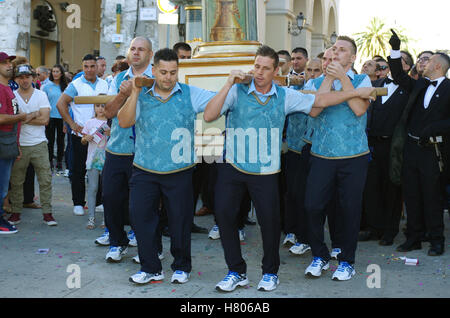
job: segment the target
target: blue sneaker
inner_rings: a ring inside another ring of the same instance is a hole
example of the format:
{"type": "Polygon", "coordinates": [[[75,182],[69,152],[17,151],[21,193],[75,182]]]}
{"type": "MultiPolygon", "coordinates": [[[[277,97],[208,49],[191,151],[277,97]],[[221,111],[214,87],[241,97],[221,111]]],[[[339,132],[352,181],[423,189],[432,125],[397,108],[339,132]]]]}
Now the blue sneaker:
{"type": "Polygon", "coordinates": [[[257,289],[261,291],[270,291],[276,289],[279,282],[278,276],[275,274],[264,274],[263,277],[259,283],[257,289]]]}
{"type": "Polygon", "coordinates": [[[13,234],[18,232],[17,228],[16,227],[5,220],[4,220],[2,216],[0,216],[0,234],[13,234]]]}
{"type": "Polygon", "coordinates": [[[234,290],[237,286],[244,286],[249,284],[248,278],[247,278],[246,274],[239,274],[236,272],[229,271],[228,273],[223,280],[216,285],[216,290],[221,291],[225,291],[230,292],[234,290]]]}
{"type": "Polygon", "coordinates": [[[128,245],[130,246],[135,247],[137,246],[137,242],[135,234],[133,230],[130,230],[128,233],[127,238],[128,236],[129,241],[128,245]]]}
{"type": "Polygon", "coordinates": [[[350,280],[356,273],[352,265],[351,265],[347,262],[341,261],[343,262],[340,262],[338,267],[337,269],[332,276],[332,279],[335,280],[341,281],[350,280]]]}

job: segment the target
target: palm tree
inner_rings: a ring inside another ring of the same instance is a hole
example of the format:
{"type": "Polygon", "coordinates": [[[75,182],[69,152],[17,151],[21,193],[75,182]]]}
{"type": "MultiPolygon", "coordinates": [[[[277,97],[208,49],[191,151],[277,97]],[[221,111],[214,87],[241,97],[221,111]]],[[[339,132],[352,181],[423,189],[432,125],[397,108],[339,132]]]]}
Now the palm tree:
{"type": "MultiPolygon", "coordinates": [[[[356,44],[360,53],[360,61],[371,59],[374,55],[379,55],[383,57],[387,57],[390,53],[390,49],[389,40],[392,34],[389,29],[385,24],[383,20],[377,17],[373,17],[369,24],[366,28],[366,31],[360,32],[354,34],[356,44]]],[[[398,28],[395,30],[402,42],[403,49],[408,49],[409,39],[404,34],[404,29],[398,28]]]]}

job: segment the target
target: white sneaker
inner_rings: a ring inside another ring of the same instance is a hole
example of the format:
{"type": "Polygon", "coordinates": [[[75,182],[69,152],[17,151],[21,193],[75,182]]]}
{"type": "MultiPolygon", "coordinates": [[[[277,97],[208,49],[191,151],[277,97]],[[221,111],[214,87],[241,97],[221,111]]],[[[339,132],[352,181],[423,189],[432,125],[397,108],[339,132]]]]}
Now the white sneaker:
{"type": "Polygon", "coordinates": [[[129,241],[128,245],[130,246],[135,247],[137,246],[137,242],[135,234],[133,230],[130,230],[128,233],[127,238],[128,236],[129,241]]]}
{"type": "Polygon", "coordinates": [[[98,206],[96,206],[95,211],[96,212],[104,212],[104,208],[102,204],[98,206]]]}
{"type": "Polygon", "coordinates": [[[148,273],[140,271],[139,272],[133,275],[129,278],[129,281],[138,284],[144,284],[148,283],[153,280],[155,281],[159,281],[164,279],[164,272],[162,271],[158,273],[148,273]]]}
{"type": "Polygon", "coordinates": [[[283,242],[283,245],[285,245],[289,243],[291,244],[295,244],[297,241],[295,234],[291,233],[288,233],[285,238],[283,242]]]}
{"type": "Polygon", "coordinates": [[[264,274],[263,277],[259,283],[257,289],[261,291],[270,291],[276,289],[279,282],[278,276],[275,274],[264,274]]]}
{"type": "Polygon", "coordinates": [[[246,274],[239,274],[235,272],[229,271],[229,272],[222,281],[219,282],[216,286],[216,290],[221,291],[225,291],[230,292],[234,290],[237,286],[244,286],[249,284],[248,278],[247,278],[246,274]]]}
{"type": "Polygon", "coordinates": [[[311,248],[308,244],[300,243],[297,242],[292,246],[291,247],[289,250],[292,254],[298,255],[302,255],[303,254],[309,250],[311,250],[311,248]]]}
{"type": "MultiPolygon", "coordinates": [[[[139,264],[140,264],[140,262],[139,255],[136,255],[136,256],[132,258],[134,263],[139,264]]],[[[164,257],[163,253],[158,253],[158,256],[159,260],[163,260],[164,258],[164,257]]]]}
{"type": "Polygon", "coordinates": [[[69,170],[67,169],[65,169],[64,173],[64,177],[69,177],[69,170]]]}
{"type": "Polygon", "coordinates": [[[111,246],[108,252],[105,257],[106,261],[111,262],[117,262],[121,261],[122,257],[123,256],[127,254],[128,248],[125,246],[118,246],[120,247],[115,246],[111,246]]]}
{"type": "Polygon", "coordinates": [[[338,267],[332,276],[332,279],[335,280],[341,281],[350,280],[356,273],[353,267],[353,266],[346,262],[340,262],[338,267]]]}
{"type": "Polygon", "coordinates": [[[245,231],[242,229],[240,229],[239,232],[239,237],[240,241],[244,241],[246,236],[245,231]]]}
{"type": "Polygon", "coordinates": [[[105,230],[103,234],[95,240],[95,244],[101,245],[104,246],[109,246],[110,244],[109,236],[109,232],[107,228],[105,228],[105,230]]]}
{"type": "Polygon", "coordinates": [[[79,205],[75,205],[77,206],[74,206],[73,213],[78,216],[83,216],[84,214],[84,210],[83,206],[79,205]]]}
{"type": "Polygon", "coordinates": [[[180,284],[188,282],[190,275],[189,273],[182,271],[178,270],[173,273],[171,281],[173,283],[180,283],[180,284]]]}
{"type": "Polygon", "coordinates": [[[209,234],[209,238],[215,240],[220,238],[220,234],[219,229],[217,225],[214,225],[212,229],[210,230],[209,234]]]}
{"type": "Polygon", "coordinates": [[[324,260],[319,257],[314,257],[312,262],[305,271],[305,275],[309,276],[320,277],[321,275],[322,270],[327,270],[329,267],[329,263],[324,261],[324,260]]]}
{"type": "Polygon", "coordinates": [[[331,254],[330,252],[330,256],[332,259],[336,259],[337,261],[337,256],[341,253],[341,249],[339,248],[333,248],[331,254]]]}

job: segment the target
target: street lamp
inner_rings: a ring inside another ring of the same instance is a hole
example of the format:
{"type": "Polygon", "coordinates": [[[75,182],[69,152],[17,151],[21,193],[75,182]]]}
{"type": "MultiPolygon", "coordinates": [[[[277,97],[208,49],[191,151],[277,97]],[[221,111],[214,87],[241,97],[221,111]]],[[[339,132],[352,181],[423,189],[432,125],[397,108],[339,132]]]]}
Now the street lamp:
{"type": "Polygon", "coordinates": [[[299,35],[304,27],[306,22],[306,18],[304,16],[302,12],[301,12],[297,15],[296,19],[297,23],[296,25],[291,24],[290,20],[289,22],[288,20],[288,33],[295,36],[299,35]]]}
{"type": "Polygon", "coordinates": [[[331,34],[330,39],[330,41],[333,46],[335,44],[337,39],[337,35],[335,31],[331,34]]]}

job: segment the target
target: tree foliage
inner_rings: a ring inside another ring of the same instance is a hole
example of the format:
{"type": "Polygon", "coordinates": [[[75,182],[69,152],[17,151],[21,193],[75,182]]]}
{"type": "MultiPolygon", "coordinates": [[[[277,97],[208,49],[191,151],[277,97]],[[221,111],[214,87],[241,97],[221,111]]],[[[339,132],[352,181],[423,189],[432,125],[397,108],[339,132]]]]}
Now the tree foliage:
{"type": "MultiPolygon", "coordinates": [[[[358,48],[359,56],[361,61],[369,59],[376,55],[379,55],[386,58],[390,53],[390,49],[389,40],[392,34],[389,28],[383,20],[377,17],[373,17],[364,31],[360,32],[354,34],[356,44],[358,48]]],[[[410,41],[405,34],[405,30],[402,28],[395,28],[395,30],[402,42],[402,49],[408,50],[408,45],[410,41]]]]}

